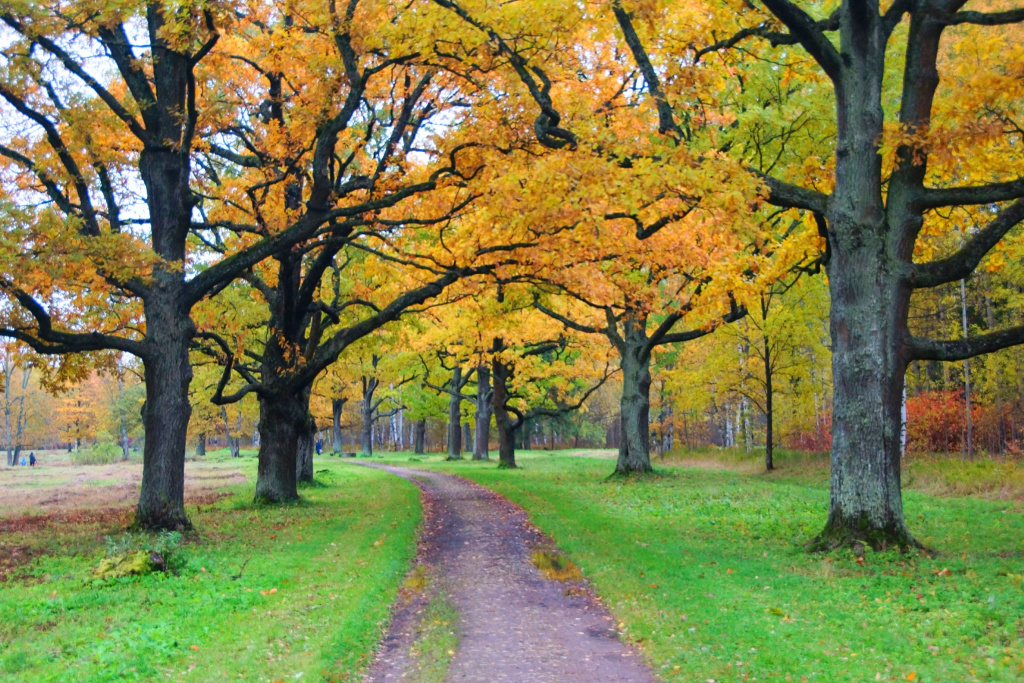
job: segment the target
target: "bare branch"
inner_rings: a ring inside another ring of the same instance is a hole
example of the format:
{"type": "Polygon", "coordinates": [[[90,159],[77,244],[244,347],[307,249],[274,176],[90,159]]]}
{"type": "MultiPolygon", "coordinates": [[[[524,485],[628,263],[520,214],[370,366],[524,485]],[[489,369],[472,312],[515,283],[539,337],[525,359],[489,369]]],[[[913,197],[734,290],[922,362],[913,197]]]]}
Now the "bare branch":
{"type": "Polygon", "coordinates": [[[910,281],[912,286],[919,289],[933,287],[962,279],[971,274],[989,251],[998,244],[1001,239],[1024,219],[1024,199],[1020,199],[1005,208],[979,232],[974,235],[960,250],[946,258],[922,264],[916,264],[912,266],[910,281]]]}

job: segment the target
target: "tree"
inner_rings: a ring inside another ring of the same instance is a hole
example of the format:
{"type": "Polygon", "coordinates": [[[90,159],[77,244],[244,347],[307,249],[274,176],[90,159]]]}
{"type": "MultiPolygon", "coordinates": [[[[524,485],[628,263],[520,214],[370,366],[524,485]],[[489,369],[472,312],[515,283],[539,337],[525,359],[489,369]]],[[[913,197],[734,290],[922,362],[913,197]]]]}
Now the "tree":
{"type": "Polygon", "coordinates": [[[24,350],[14,343],[6,342],[0,346],[0,379],[3,383],[3,392],[0,396],[0,408],[3,418],[0,428],[2,436],[2,446],[6,451],[6,461],[8,467],[16,465],[28,431],[32,423],[38,419],[39,405],[36,388],[31,381],[32,377],[32,369],[25,357],[24,350]]]}
{"type": "MultiPolygon", "coordinates": [[[[5,68],[0,93],[9,110],[34,132],[27,137],[4,137],[0,154],[18,179],[3,190],[20,208],[42,201],[42,209],[18,211],[19,245],[34,237],[62,264],[61,279],[54,288],[50,274],[30,262],[41,255],[14,256],[1,288],[19,307],[1,330],[43,353],[67,353],[109,349],[130,353],[143,360],[146,382],[144,473],[135,523],[142,528],[188,528],[183,502],[184,452],[189,415],[188,390],[193,374],[187,353],[197,331],[189,313],[197,303],[267,257],[313,235],[322,225],[397,201],[386,192],[355,209],[338,190],[330,168],[341,127],[327,124],[316,136],[317,155],[306,200],[311,209],[286,226],[250,228],[215,218],[201,205],[220,190],[233,193],[233,183],[217,183],[216,142],[204,142],[209,151],[200,165],[207,177],[197,190],[193,170],[198,138],[232,134],[217,127],[219,87],[197,88],[197,80],[220,81],[229,70],[199,71],[226,30],[236,36],[250,35],[270,7],[259,7],[252,13],[189,3],[153,3],[93,13],[89,4],[55,7],[40,2],[6,7],[0,17],[13,38],[4,47],[5,68]],[[197,263],[188,238],[194,231],[205,232],[205,245],[223,245],[222,233],[240,235],[217,263],[197,263]],[[67,248],[83,251],[85,259],[70,261],[59,258],[67,248]],[[67,316],[67,300],[83,308],[81,316],[67,316]],[[134,303],[107,311],[110,298],[134,303]],[[144,188],[144,202],[135,205],[136,187],[144,188]]],[[[346,117],[344,104],[337,103],[335,120],[346,117]]],[[[358,88],[350,93],[350,110],[358,103],[358,88]]],[[[249,102],[245,112],[260,111],[259,102],[249,102]]]]}
{"type": "Polygon", "coordinates": [[[862,542],[874,547],[918,545],[905,524],[900,487],[900,411],[906,366],[913,360],[960,360],[1024,342],[1024,325],[961,340],[945,341],[914,337],[908,329],[907,314],[913,292],[965,278],[1024,217],[1024,180],[1013,175],[1020,157],[1019,129],[1004,127],[1020,110],[1020,88],[1007,79],[1003,66],[993,71],[978,69],[977,50],[998,51],[1008,63],[1021,63],[1020,23],[1024,20],[1022,9],[988,13],[963,9],[961,0],[919,0],[892,3],[884,11],[877,2],[847,0],[827,18],[817,19],[788,0],[762,0],[763,18],[733,39],[762,37],[777,46],[799,45],[826,76],[834,92],[836,132],[832,191],[793,184],[774,174],[764,176],[771,204],[810,211],[828,239],[834,395],[830,512],[824,528],[812,545],[821,549],[862,542]],[[980,227],[956,251],[921,262],[918,247],[929,232],[956,229],[956,221],[944,218],[952,207],[979,216],[980,227]],[[904,55],[902,74],[898,76],[892,54],[904,55]],[[886,91],[886,77],[893,78],[899,91],[886,91]]]}
{"type": "MultiPolygon", "coordinates": [[[[622,436],[615,470],[617,474],[643,473],[652,471],[650,459],[650,420],[651,354],[657,346],[684,342],[699,338],[713,331],[714,327],[703,327],[685,331],[671,332],[672,328],[684,318],[684,313],[691,307],[687,304],[681,305],[679,311],[670,313],[649,331],[650,314],[644,305],[628,299],[621,303],[595,304],[586,297],[563,287],[562,291],[596,309],[605,317],[603,323],[583,324],[540,303],[535,304],[538,309],[571,329],[588,334],[600,334],[606,337],[619,356],[622,375],[622,390],[620,403],[622,436]]],[[[726,323],[735,321],[747,313],[745,309],[734,306],[721,320],[726,323]]]]}
{"type": "Polygon", "coordinates": [[[738,394],[757,408],[765,418],[765,469],[774,470],[774,448],[781,436],[776,429],[779,415],[779,398],[789,398],[791,403],[799,400],[801,394],[818,389],[811,375],[812,368],[828,362],[827,336],[827,294],[824,282],[807,279],[796,279],[789,282],[780,282],[762,292],[744,320],[722,331],[721,338],[715,341],[722,356],[699,367],[702,374],[720,377],[725,388],[738,394]]]}

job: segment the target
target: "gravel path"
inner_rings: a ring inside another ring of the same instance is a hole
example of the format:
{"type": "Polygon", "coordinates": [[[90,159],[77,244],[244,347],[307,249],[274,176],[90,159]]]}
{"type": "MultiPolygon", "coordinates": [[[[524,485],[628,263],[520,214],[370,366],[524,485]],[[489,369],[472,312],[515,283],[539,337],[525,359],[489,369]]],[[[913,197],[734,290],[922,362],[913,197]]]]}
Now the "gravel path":
{"type": "MultiPolygon", "coordinates": [[[[656,681],[640,657],[619,640],[612,618],[585,585],[546,580],[530,561],[531,550],[553,548],[552,543],[530,524],[525,511],[487,489],[457,477],[436,472],[366,463],[415,482],[424,493],[425,524],[420,543],[419,561],[429,566],[437,589],[445,592],[457,608],[461,641],[450,665],[446,681],[499,683],[628,682],[644,683],[656,681]]],[[[421,612],[427,597],[407,596],[399,605],[379,654],[368,675],[367,681],[413,681],[417,678],[408,653],[415,637],[417,614],[421,612]]]]}

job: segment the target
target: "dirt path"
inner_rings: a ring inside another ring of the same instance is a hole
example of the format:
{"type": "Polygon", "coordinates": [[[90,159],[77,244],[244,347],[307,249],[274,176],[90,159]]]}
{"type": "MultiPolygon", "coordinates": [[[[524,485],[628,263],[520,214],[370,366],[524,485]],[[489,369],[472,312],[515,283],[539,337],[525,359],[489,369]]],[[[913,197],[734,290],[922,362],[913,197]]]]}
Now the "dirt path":
{"type": "MultiPolygon", "coordinates": [[[[656,681],[639,656],[620,641],[612,618],[582,583],[570,584],[546,579],[530,560],[531,551],[554,547],[529,521],[525,512],[499,495],[463,479],[441,473],[365,463],[413,481],[424,491],[425,519],[419,561],[429,566],[436,590],[443,591],[456,608],[461,641],[450,662],[446,682],[620,682],[643,683],[656,681]]],[[[408,596],[398,610],[367,681],[416,681],[419,677],[409,652],[414,649],[418,614],[422,614],[426,597],[408,596]]]]}

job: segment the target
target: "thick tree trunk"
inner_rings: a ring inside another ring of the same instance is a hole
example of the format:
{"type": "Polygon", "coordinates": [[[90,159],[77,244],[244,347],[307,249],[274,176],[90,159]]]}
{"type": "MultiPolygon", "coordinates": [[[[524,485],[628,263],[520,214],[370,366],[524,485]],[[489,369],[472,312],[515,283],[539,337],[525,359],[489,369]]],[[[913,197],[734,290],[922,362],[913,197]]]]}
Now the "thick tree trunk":
{"type": "Polygon", "coordinates": [[[361,407],[361,454],[367,456],[372,456],[373,452],[373,442],[372,393],[369,398],[363,400],[361,407]]]}
{"type": "Polygon", "coordinates": [[[892,277],[879,277],[878,269],[869,263],[879,254],[867,245],[859,251],[834,249],[829,275],[832,298],[831,324],[833,351],[833,411],[829,516],[825,528],[813,544],[818,547],[829,548],[861,541],[876,548],[891,545],[916,545],[905,525],[901,494],[900,447],[901,420],[900,413],[906,363],[900,353],[900,332],[906,317],[910,293],[892,277]]]}
{"type": "Polygon", "coordinates": [[[490,369],[481,364],[477,369],[477,396],[475,420],[475,429],[473,455],[473,460],[484,460],[489,459],[489,439],[490,425],[493,408],[493,398],[490,379],[490,369]]]}
{"type": "Polygon", "coordinates": [[[473,439],[473,460],[488,460],[487,448],[490,435],[490,416],[494,411],[494,392],[490,386],[490,369],[482,365],[476,369],[476,432],[473,439]]]}
{"type": "MultiPolygon", "coordinates": [[[[374,376],[363,376],[361,380],[362,384],[362,396],[360,408],[361,422],[361,432],[360,436],[361,454],[365,456],[373,456],[373,432],[374,414],[377,407],[374,403],[374,396],[376,389],[379,385],[379,380],[374,376]]],[[[375,371],[379,358],[375,355],[373,359],[373,367],[375,371]]]]}
{"type": "Polygon", "coordinates": [[[186,295],[183,269],[194,201],[190,186],[190,153],[192,140],[185,135],[187,102],[193,67],[189,56],[167,48],[161,28],[165,17],[160,9],[149,14],[150,38],[154,51],[162,56],[154,63],[153,74],[157,99],[152,120],[160,123],[147,131],[159,145],[145,144],[139,154],[138,167],[145,191],[152,250],[162,260],[153,269],[143,303],[146,330],[143,357],[146,393],[143,421],[145,437],[142,483],[135,521],[135,527],[150,530],[183,530],[191,527],[184,508],[184,467],[189,419],[192,411],[188,393],[193,374],[189,356],[189,346],[195,327],[190,317],[191,302],[186,295]]]}
{"type": "Polygon", "coordinates": [[[340,399],[336,398],[332,400],[332,443],[331,448],[333,453],[339,453],[343,451],[342,444],[342,437],[341,418],[343,409],[346,399],[340,399]]]}
{"type": "Polygon", "coordinates": [[[422,419],[415,421],[413,434],[414,454],[425,454],[426,425],[426,421],[422,419]]]}
{"type": "MultiPolygon", "coordinates": [[[[917,545],[905,525],[901,494],[900,449],[900,412],[906,365],[905,337],[911,291],[904,279],[906,264],[912,260],[913,239],[922,223],[921,213],[913,209],[913,172],[900,171],[883,196],[883,169],[879,146],[883,128],[882,89],[885,60],[885,27],[876,15],[862,21],[844,21],[841,36],[843,88],[837,89],[837,143],[835,189],[826,209],[831,255],[828,270],[831,306],[830,323],[833,357],[833,410],[829,517],[822,532],[810,545],[820,549],[863,542],[874,548],[917,545]]],[[[919,32],[923,25],[916,22],[910,32],[919,32]]]]}
{"type": "Polygon", "coordinates": [[[309,434],[308,391],[304,396],[291,394],[280,395],[269,393],[260,397],[260,428],[261,436],[256,493],[256,501],[274,503],[298,500],[297,481],[298,466],[297,459],[300,438],[309,434]]]}
{"type": "Polygon", "coordinates": [[[623,343],[620,349],[623,387],[620,403],[621,411],[621,433],[616,474],[644,473],[651,471],[649,426],[651,377],[649,368],[650,356],[644,350],[646,339],[644,332],[645,323],[638,321],[631,324],[627,322],[623,343]]]}
{"type": "Polygon", "coordinates": [[[147,335],[160,350],[144,359],[146,397],[144,413],[145,443],[143,455],[143,471],[140,495],[135,521],[137,527],[149,530],[186,530],[192,527],[184,510],[184,469],[188,422],[192,411],[188,395],[192,374],[189,358],[189,336],[191,325],[187,317],[183,318],[169,311],[155,311],[150,299],[147,303],[147,335]]]}
{"type": "Polygon", "coordinates": [[[296,469],[296,478],[298,483],[312,483],[314,478],[313,473],[313,461],[317,428],[315,420],[309,415],[307,424],[306,431],[300,432],[297,444],[296,469]]]}
{"type": "Polygon", "coordinates": [[[461,454],[462,448],[461,415],[460,407],[462,401],[459,395],[462,385],[461,378],[462,374],[461,367],[456,366],[453,371],[451,380],[448,413],[448,460],[458,460],[463,458],[461,454]]]}
{"type": "Polygon", "coordinates": [[[503,339],[495,338],[493,348],[495,354],[492,364],[492,374],[493,388],[492,392],[494,417],[498,433],[499,449],[499,468],[516,469],[514,438],[516,425],[512,419],[507,407],[508,395],[508,382],[512,369],[498,358],[497,354],[504,349],[503,339]]]}

